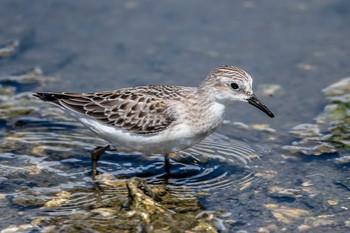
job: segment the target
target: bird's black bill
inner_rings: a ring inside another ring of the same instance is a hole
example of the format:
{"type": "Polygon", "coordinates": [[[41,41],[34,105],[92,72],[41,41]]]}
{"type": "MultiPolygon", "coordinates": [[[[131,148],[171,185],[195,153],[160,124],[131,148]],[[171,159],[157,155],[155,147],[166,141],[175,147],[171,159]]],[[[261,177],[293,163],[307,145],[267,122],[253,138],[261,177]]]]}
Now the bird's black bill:
{"type": "Polygon", "coordinates": [[[247,98],[248,103],[256,107],[268,115],[269,117],[274,118],[274,114],[263,104],[259,101],[255,95],[253,93],[253,96],[248,99],[247,98]]]}

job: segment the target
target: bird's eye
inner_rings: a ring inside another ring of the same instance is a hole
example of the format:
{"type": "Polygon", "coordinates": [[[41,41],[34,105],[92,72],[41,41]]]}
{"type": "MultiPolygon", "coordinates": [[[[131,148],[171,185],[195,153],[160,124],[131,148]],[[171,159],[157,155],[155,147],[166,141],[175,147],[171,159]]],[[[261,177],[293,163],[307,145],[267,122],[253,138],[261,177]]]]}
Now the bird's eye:
{"type": "Polygon", "coordinates": [[[231,88],[234,89],[239,89],[239,87],[237,83],[231,83],[231,88]]]}

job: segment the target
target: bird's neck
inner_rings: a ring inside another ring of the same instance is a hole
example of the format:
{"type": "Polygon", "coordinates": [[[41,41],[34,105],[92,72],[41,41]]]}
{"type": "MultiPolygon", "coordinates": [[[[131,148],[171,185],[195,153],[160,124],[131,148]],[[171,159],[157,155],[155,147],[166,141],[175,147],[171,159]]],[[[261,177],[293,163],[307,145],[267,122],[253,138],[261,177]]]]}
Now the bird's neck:
{"type": "Polygon", "coordinates": [[[197,95],[196,103],[191,106],[191,110],[188,114],[191,119],[195,119],[192,126],[200,131],[201,134],[209,135],[211,133],[220,125],[223,120],[225,109],[225,105],[205,96],[197,95]]]}

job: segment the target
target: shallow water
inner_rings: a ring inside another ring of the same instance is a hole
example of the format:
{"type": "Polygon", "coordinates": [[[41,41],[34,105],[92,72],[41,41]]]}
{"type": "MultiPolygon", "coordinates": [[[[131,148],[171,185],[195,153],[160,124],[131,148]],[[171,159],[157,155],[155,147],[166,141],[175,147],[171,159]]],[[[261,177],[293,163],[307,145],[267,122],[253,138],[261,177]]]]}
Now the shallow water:
{"type": "MultiPolygon", "coordinates": [[[[346,0],[280,1],[224,1],[217,3],[198,1],[120,1],[116,2],[74,1],[5,1],[0,2],[0,72],[1,80],[0,137],[1,143],[0,168],[0,228],[5,232],[33,232],[120,231],[129,232],[161,230],[174,232],[188,230],[200,232],[211,228],[223,232],[245,231],[250,232],[348,232],[350,227],[349,210],[349,173],[348,88],[339,98],[321,90],[349,75],[350,46],[349,41],[350,4],[346,0]],[[149,84],[197,85],[210,70],[223,63],[241,66],[253,76],[256,93],[275,114],[276,119],[270,119],[257,110],[245,104],[236,104],[227,110],[227,120],[217,133],[199,145],[172,158],[172,177],[165,177],[163,156],[110,152],[103,156],[99,165],[100,174],[97,186],[91,182],[89,153],[95,146],[105,144],[59,110],[33,99],[28,92],[36,90],[86,92],[149,84]],[[147,182],[136,180],[131,177],[143,178],[147,182]]],[[[341,86],[349,86],[344,81],[341,86]]]]}
{"type": "MultiPolygon", "coordinates": [[[[192,218],[196,220],[195,216],[205,209],[198,206],[196,198],[200,196],[204,197],[213,192],[219,192],[226,189],[240,189],[249,183],[254,177],[248,162],[269,151],[262,146],[249,144],[239,140],[234,140],[217,133],[210,136],[200,144],[171,158],[171,177],[167,176],[164,169],[164,159],[162,155],[125,154],[118,152],[108,152],[99,163],[99,172],[98,181],[94,184],[91,179],[90,170],[90,152],[97,144],[104,145],[103,141],[98,139],[81,126],[67,117],[59,110],[51,106],[36,107],[41,103],[28,94],[19,94],[7,97],[7,103],[11,109],[21,109],[24,114],[3,115],[3,119],[6,123],[1,149],[8,152],[1,154],[1,171],[2,183],[6,185],[3,190],[4,209],[20,212],[19,215],[3,219],[4,226],[23,223],[23,220],[30,222],[30,230],[55,231],[59,229],[65,231],[71,228],[75,228],[77,223],[83,219],[90,219],[95,225],[86,228],[101,231],[115,229],[121,230],[102,216],[111,214],[115,220],[124,222],[129,226],[125,229],[133,229],[133,225],[139,223],[113,212],[114,207],[124,207],[128,194],[128,189],[125,185],[131,178],[136,177],[142,178],[152,188],[163,188],[162,196],[171,195],[178,202],[182,200],[190,200],[182,205],[178,203],[178,208],[183,208],[187,212],[194,211],[192,218]],[[57,227],[51,229],[52,223],[57,227]],[[71,221],[73,215],[76,221],[71,221]],[[31,109],[30,113],[24,109],[31,109]],[[101,216],[95,216],[98,212],[101,216]],[[45,115],[47,120],[42,119],[45,115]],[[191,207],[194,203],[196,208],[191,207]]],[[[167,203],[172,199],[168,197],[162,200],[167,203]]]]}

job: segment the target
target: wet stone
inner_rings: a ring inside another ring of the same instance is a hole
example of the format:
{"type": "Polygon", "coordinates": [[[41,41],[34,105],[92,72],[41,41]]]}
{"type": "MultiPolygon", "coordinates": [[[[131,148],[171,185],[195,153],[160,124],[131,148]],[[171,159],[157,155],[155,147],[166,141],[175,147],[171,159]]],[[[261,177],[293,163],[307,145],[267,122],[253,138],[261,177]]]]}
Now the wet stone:
{"type": "Polygon", "coordinates": [[[350,77],[346,78],[345,78],[333,84],[332,84],[326,88],[325,87],[322,91],[325,95],[329,97],[336,96],[341,96],[350,93],[350,77]]]}
{"type": "MultiPolygon", "coordinates": [[[[146,185],[144,180],[137,179],[135,178],[136,179],[131,179],[127,181],[127,186],[129,193],[129,207],[132,211],[136,209],[146,214],[139,214],[142,216],[149,216],[149,214],[153,214],[158,213],[164,214],[168,211],[163,207],[152,198],[150,197],[156,195],[153,193],[148,189],[146,189],[146,185]],[[146,196],[145,192],[148,193],[150,196],[147,195],[146,196]]],[[[149,218],[145,219],[148,223],[150,222],[149,218]]]]}
{"type": "Polygon", "coordinates": [[[335,163],[338,164],[349,164],[350,162],[350,156],[343,156],[339,158],[337,158],[335,159],[335,163]]]}
{"type": "Polygon", "coordinates": [[[348,221],[344,221],[344,225],[349,228],[350,228],[350,220],[346,220],[348,221]]]}
{"type": "MultiPolygon", "coordinates": [[[[350,78],[346,78],[336,83],[331,85],[323,90],[323,92],[327,97],[328,103],[323,112],[316,117],[316,124],[303,124],[296,126],[290,130],[289,134],[300,139],[293,142],[292,145],[284,146],[282,148],[289,151],[292,153],[302,153],[308,155],[319,155],[337,153],[341,155],[346,155],[346,151],[348,151],[350,147],[350,96],[349,92],[350,88],[350,78]]],[[[334,162],[338,163],[342,163],[342,161],[346,161],[346,158],[340,158],[334,162]]]]}
{"type": "Polygon", "coordinates": [[[132,178],[126,183],[129,191],[129,205],[130,211],[126,212],[130,216],[139,215],[145,221],[148,229],[153,229],[154,225],[149,223],[154,222],[155,227],[162,218],[161,222],[170,222],[177,218],[178,225],[181,221],[185,229],[189,227],[196,232],[197,231],[201,231],[205,229],[209,232],[216,232],[215,227],[211,221],[214,219],[213,215],[206,216],[202,214],[200,215],[194,215],[197,211],[201,210],[195,199],[184,200],[178,199],[174,196],[170,195],[161,188],[151,189],[146,185],[144,181],[136,178],[132,178]],[[156,197],[158,196],[160,202],[155,201],[151,196],[156,197]],[[176,202],[177,208],[173,208],[176,202]],[[161,218],[158,220],[154,220],[154,218],[161,218]],[[186,220],[186,224],[182,221],[186,220]],[[157,195],[163,195],[160,197],[157,195]]]}
{"type": "Polygon", "coordinates": [[[49,208],[62,205],[63,204],[67,202],[68,202],[70,194],[70,193],[66,191],[62,191],[58,193],[57,193],[54,198],[49,201],[45,203],[44,207],[48,207],[49,208]]]}
{"type": "MultiPolygon", "coordinates": [[[[45,203],[41,202],[35,202],[41,205],[42,212],[49,211],[56,214],[42,218],[36,218],[31,221],[33,225],[43,230],[47,229],[52,232],[62,231],[63,232],[74,232],[83,230],[87,232],[130,232],[131,229],[137,229],[135,232],[217,232],[217,229],[227,229],[223,221],[219,217],[220,213],[203,211],[196,198],[177,196],[170,193],[161,185],[148,185],[143,179],[133,178],[126,180],[119,180],[106,176],[98,176],[98,182],[97,191],[93,189],[89,191],[83,190],[60,191],[55,194],[46,195],[45,203]],[[70,210],[76,210],[67,216],[66,212],[70,210]],[[178,211],[176,207],[181,207],[183,211],[178,211]],[[84,225],[79,224],[80,221],[84,221],[84,225]]],[[[23,205],[29,206],[34,203],[27,204],[29,199],[39,193],[32,194],[31,196],[26,193],[27,198],[24,202],[21,198],[17,198],[17,202],[23,205]]]]}
{"type": "Polygon", "coordinates": [[[31,194],[27,193],[25,194],[19,194],[15,196],[12,200],[13,203],[22,207],[29,207],[40,206],[44,205],[47,201],[48,197],[44,197],[37,193],[33,193],[31,194]]]}
{"type": "Polygon", "coordinates": [[[289,132],[292,135],[300,138],[311,137],[316,137],[321,136],[320,130],[318,126],[314,124],[301,124],[292,128],[289,132]]]}
{"type": "Polygon", "coordinates": [[[258,86],[257,93],[258,93],[264,96],[272,96],[278,93],[282,93],[282,86],[277,84],[263,84],[258,86]]]}
{"type": "Polygon", "coordinates": [[[292,208],[285,206],[274,204],[265,204],[264,206],[271,211],[272,214],[277,220],[287,224],[289,224],[293,221],[297,220],[310,214],[310,212],[306,210],[297,208],[292,208]]]}
{"type": "Polygon", "coordinates": [[[330,144],[326,143],[316,144],[312,141],[303,141],[303,142],[297,145],[287,146],[283,146],[282,148],[291,152],[292,153],[302,153],[306,155],[314,155],[316,156],[326,154],[332,154],[337,152],[337,150],[330,144]]]}
{"type": "Polygon", "coordinates": [[[268,192],[269,196],[273,197],[274,198],[290,198],[294,199],[302,196],[302,190],[298,189],[286,189],[281,187],[273,186],[274,187],[270,187],[268,192]]]}
{"type": "Polygon", "coordinates": [[[6,228],[1,230],[1,233],[14,233],[23,232],[27,232],[33,228],[34,227],[30,224],[24,224],[20,225],[11,225],[7,227],[6,228]]]}
{"type": "Polygon", "coordinates": [[[39,67],[35,67],[27,71],[22,72],[19,74],[9,75],[1,77],[0,78],[1,82],[14,82],[23,84],[28,83],[39,82],[42,78],[43,80],[43,72],[41,68],[39,67]]]}
{"type": "Polygon", "coordinates": [[[335,221],[334,216],[328,215],[318,215],[320,216],[312,217],[308,217],[305,219],[305,223],[312,226],[312,227],[329,226],[334,226],[338,224],[336,220],[335,221]]]}
{"type": "Polygon", "coordinates": [[[259,227],[257,230],[258,233],[267,233],[274,232],[278,232],[278,226],[274,224],[271,224],[265,227],[259,227]]]}
{"type": "Polygon", "coordinates": [[[14,95],[15,93],[15,88],[13,87],[6,87],[2,85],[0,85],[0,101],[4,101],[8,99],[9,97],[14,95]]]}
{"type": "Polygon", "coordinates": [[[14,40],[4,45],[0,46],[0,57],[4,57],[12,55],[16,50],[19,46],[20,44],[19,40],[14,40]]]}

